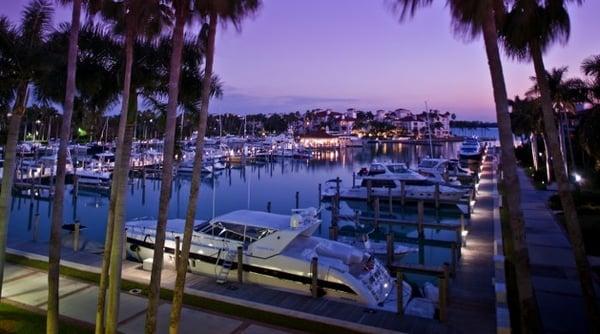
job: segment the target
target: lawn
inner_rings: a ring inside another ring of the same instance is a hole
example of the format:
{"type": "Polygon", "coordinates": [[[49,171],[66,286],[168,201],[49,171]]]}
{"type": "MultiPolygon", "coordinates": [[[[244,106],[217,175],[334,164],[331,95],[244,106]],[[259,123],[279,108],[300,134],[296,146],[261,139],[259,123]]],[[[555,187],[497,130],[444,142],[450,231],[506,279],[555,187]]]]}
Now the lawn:
{"type": "MultiPolygon", "coordinates": [[[[46,317],[44,314],[35,312],[9,304],[1,303],[0,306],[0,333],[25,333],[44,333],[46,326],[46,317]]],[[[93,331],[90,327],[77,324],[67,321],[61,320],[60,329],[60,333],[70,334],[87,333],[93,333],[93,331]]]]}

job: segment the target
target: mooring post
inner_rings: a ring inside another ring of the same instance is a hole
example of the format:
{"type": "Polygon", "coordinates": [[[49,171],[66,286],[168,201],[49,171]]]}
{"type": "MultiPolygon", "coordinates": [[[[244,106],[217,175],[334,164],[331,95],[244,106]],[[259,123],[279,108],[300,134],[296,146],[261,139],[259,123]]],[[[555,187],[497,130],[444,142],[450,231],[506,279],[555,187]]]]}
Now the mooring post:
{"type": "Polygon", "coordinates": [[[267,204],[267,212],[271,213],[269,212],[271,212],[271,201],[268,201],[267,204]]]}
{"type": "Polygon", "coordinates": [[[238,246],[237,249],[237,273],[238,283],[242,284],[243,282],[243,248],[242,246],[238,246]]]}
{"type": "Polygon", "coordinates": [[[440,196],[440,188],[439,183],[436,183],[435,186],[434,198],[435,202],[435,208],[438,209],[439,209],[440,203],[439,204],[440,196]]]}
{"type": "Polygon", "coordinates": [[[38,238],[39,224],[40,214],[38,213],[37,212],[34,216],[32,231],[33,233],[32,240],[35,242],[37,242],[38,238]]]}
{"type": "Polygon", "coordinates": [[[403,307],[403,275],[399,268],[396,274],[397,280],[396,278],[397,298],[397,314],[401,316],[402,316],[404,312],[403,307]]]}
{"type": "Polygon", "coordinates": [[[318,297],[318,259],[317,257],[313,257],[311,261],[311,291],[313,299],[318,297]]]}
{"type": "Polygon", "coordinates": [[[353,172],[352,177],[352,188],[355,188],[356,184],[356,172],[353,172]]]}
{"type": "Polygon", "coordinates": [[[175,260],[175,268],[178,269],[180,264],[180,250],[181,240],[180,236],[175,236],[175,248],[174,252],[175,260]]]}
{"type": "Polygon", "coordinates": [[[452,243],[451,250],[451,260],[450,273],[453,277],[456,271],[457,253],[457,245],[456,243],[452,243]]]}
{"type": "Polygon", "coordinates": [[[80,225],[79,220],[75,220],[73,234],[73,249],[75,252],[79,251],[79,247],[80,231],[80,225]]]}
{"type": "Polygon", "coordinates": [[[405,204],[406,189],[405,188],[405,181],[401,181],[401,204],[403,208],[405,204]]]}
{"type": "Polygon", "coordinates": [[[296,191],[295,196],[295,208],[298,209],[299,207],[299,191],[296,191]]]}
{"type": "Polygon", "coordinates": [[[388,198],[389,204],[388,202],[389,208],[389,212],[392,213],[393,213],[393,204],[392,191],[392,187],[389,187],[388,190],[388,198]]]}
{"type": "Polygon", "coordinates": [[[372,182],[371,180],[367,180],[367,204],[370,205],[371,203],[371,198],[372,182]]]}
{"type": "Polygon", "coordinates": [[[441,322],[445,322],[447,319],[447,306],[448,300],[449,272],[448,263],[444,263],[443,268],[443,272],[442,277],[439,278],[438,286],[439,290],[439,317],[441,322]]]}
{"type": "Polygon", "coordinates": [[[337,241],[337,225],[331,225],[329,228],[329,236],[330,240],[334,240],[337,241]]]}
{"type": "Polygon", "coordinates": [[[379,220],[380,212],[379,197],[375,197],[374,200],[374,224],[376,229],[378,229],[379,220]]]}
{"type": "Polygon", "coordinates": [[[386,236],[387,240],[387,264],[390,268],[394,261],[394,235],[392,231],[390,230],[386,236]]]}
{"type": "Polygon", "coordinates": [[[423,226],[424,220],[424,202],[421,200],[419,200],[417,205],[418,213],[418,230],[419,238],[422,238],[424,235],[424,230],[423,226]]]}

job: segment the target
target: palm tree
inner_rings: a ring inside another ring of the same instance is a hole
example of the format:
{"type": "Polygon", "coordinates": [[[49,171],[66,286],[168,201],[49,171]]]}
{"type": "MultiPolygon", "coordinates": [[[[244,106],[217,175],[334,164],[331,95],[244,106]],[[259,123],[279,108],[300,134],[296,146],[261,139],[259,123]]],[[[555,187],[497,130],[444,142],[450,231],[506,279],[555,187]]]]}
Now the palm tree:
{"type": "Polygon", "coordinates": [[[190,189],[190,196],[187,210],[182,247],[177,273],[171,310],[169,331],[171,334],[178,333],[184,288],[196,210],[196,204],[199,196],[200,180],[203,154],[204,138],[206,134],[209,103],[212,89],[215,42],[218,22],[225,23],[231,23],[240,30],[241,21],[246,17],[258,11],[261,4],[261,0],[240,0],[236,1],[224,0],[203,0],[195,3],[197,9],[204,17],[208,17],[208,24],[204,25],[201,37],[206,49],[206,63],[204,71],[204,76],[202,81],[198,129],[193,167],[193,174],[190,189]]]}
{"type": "Polygon", "coordinates": [[[123,68],[122,103],[117,136],[117,146],[113,176],[103,263],[98,299],[96,322],[96,332],[116,333],[117,329],[121,276],[126,193],[127,179],[129,172],[129,164],[134,133],[137,104],[137,96],[132,89],[132,67],[134,60],[134,47],[136,40],[142,37],[149,37],[158,35],[166,24],[170,15],[168,7],[158,0],[126,0],[122,3],[115,3],[107,2],[102,9],[102,16],[106,19],[112,21],[116,32],[123,33],[124,37],[125,64],[123,68]],[[106,309],[106,320],[104,316],[106,292],[108,284],[108,305],[106,309]]]}
{"type": "Polygon", "coordinates": [[[28,101],[30,85],[34,84],[41,69],[44,65],[44,44],[51,27],[51,23],[53,12],[52,6],[46,0],[34,0],[25,7],[19,27],[12,26],[6,18],[0,19],[0,64],[4,65],[0,75],[0,81],[3,87],[8,87],[5,92],[8,100],[14,101],[9,123],[4,151],[4,164],[0,197],[0,295],[2,287],[5,258],[7,231],[10,214],[10,206],[16,161],[16,150],[21,123],[28,101]]]}
{"type": "MultiPolygon", "coordinates": [[[[56,178],[52,208],[52,215],[49,252],[48,281],[47,326],[47,333],[58,333],[59,329],[59,280],[60,266],[61,228],[63,217],[63,208],[68,144],[71,138],[71,124],[76,86],[76,72],[78,45],[82,0],[73,0],[72,9],[71,25],[67,61],[67,77],[62,121],[59,148],[57,155],[56,178]]],[[[66,0],[61,0],[62,3],[66,3],[66,0]]]]}
{"type": "Polygon", "coordinates": [[[588,86],[590,91],[590,100],[598,105],[600,102],[600,55],[596,55],[585,59],[581,67],[582,71],[588,76],[592,77],[590,82],[588,86]]]}
{"type": "Polygon", "coordinates": [[[163,252],[165,240],[167,217],[172,188],[176,124],[179,93],[179,88],[184,40],[184,28],[188,17],[190,2],[186,0],[173,0],[172,4],[175,10],[175,24],[172,33],[172,49],[169,72],[168,93],[168,100],[166,112],[163,159],[162,180],[159,201],[158,217],[155,238],[155,246],[148,299],[149,297],[148,307],[146,315],[145,332],[153,334],[156,330],[156,316],[160,294],[161,273],[163,264],[163,252]]]}
{"type": "MultiPolygon", "coordinates": [[[[586,84],[583,80],[577,78],[565,79],[567,71],[567,66],[560,68],[555,68],[546,73],[550,90],[553,106],[556,111],[559,124],[559,137],[561,145],[561,151],[567,162],[566,146],[569,146],[569,154],[571,158],[571,168],[573,167],[573,163],[574,156],[570,137],[569,120],[569,115],[574,115],[576,112],[576,103],[585,103],[588,99],[588,88],[586,84]]],[[[539,98],[540,92],[536,77],[531,78],[535,85],[526,93],[529,96],[534,96],[539,98]]],[[[566,163],[565,170],[569,170],[566,163]]]]}
{"type": "MultiPolygon", "coordinates": [[[[510,114],[512,130],[517,135],[529,137],[532,153],[532,158],[535,170],[539,170],[537,142],[540,135],[544,138],[543,131],[543,127],[541,119],[541,112],[539,108],[539,103],[535,100],[528,98],[522,99],[517,95],[514,100],[508,102],[512,110],[510,114]]],[[[549,159],[546,160],[548,169],[549,159]]]]}
{"type": "MultiPolygon", "coordinates": [[[[523,332],[535,332],[539,330],[539,316],[531,282],[531,277],[528,252],[525,241],[524,232],[524,223],[521,208],[521,195],[517,173],[517,165],[513,147],[513,138],[508,107],[508,101],[501,59],[498,44],[498,28],[504,24],[504,2],[500,0],[448,0],[455,31],[473,38],[482,33],[486,51],[493,89],[501,148],[501,162],[504,176],[503,185],[510,196],[506,196],[513,249],[509,257],[514,264],[516,276],[521,319],[520,324],[523,332]]],[[[418,8],[431,4],[434,0],[394,0],[392,9],[401,13],[401,20],[409,13],[413,15],[418,8]]]]}
{"type": "MultiPolygon", "coordinates": [[[[548,141],[549,150],[558,186],[558,191],[565,217],[567,231],[573,248],[577,268],[592,332],[600,331],[600,314],[596,303],[594,287],[589,264],[586,255],[577,214],[566,169],[561,151],[557,127],[553,109],[552,94],[543,58],[543,53],[555,40],[566,44],[570,31],[570,20],[566,5],[569,0],[542,1],[538,0],[516,0],[507,16],[503,31],[503,40],[508,54],[520,60],[532,59],[538,84],[545,131],[548,141]]],[[[582,0],[573,0],[579,4],[582,0]]]]}

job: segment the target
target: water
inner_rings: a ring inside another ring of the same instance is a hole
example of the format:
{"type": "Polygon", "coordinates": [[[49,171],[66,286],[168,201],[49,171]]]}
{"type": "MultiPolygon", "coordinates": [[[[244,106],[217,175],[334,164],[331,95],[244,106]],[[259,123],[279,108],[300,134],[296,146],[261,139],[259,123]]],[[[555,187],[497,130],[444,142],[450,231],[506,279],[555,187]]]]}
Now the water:
{"type": "MultiPolygon", "coordinates": [[[[319,152],[314,160],[306,161],[282,159],[273,163],[224,170],[211,177],[203,177],[197,209],[197,218],[206,219],[238,209],[266,210],[269,201],[273,213],[290,214],[290,210],[295,206],[295,193],[299,192],[300,207],[318,206],[318,184],[339,176],[343,186],[350,186],[352,182],[352,173],[369,164],[372,160],[385,160],[404,161],[414,168],[421,158],[429,155],[429,145],[418,146],[395,143],[365,145],[361,148],[347,148],[339,151],[319,152]]],[[[76,201],[69,195],[65,196],[64,223],[72,223],[77,219],[87,227],[82,233],[85,239],[103,244],[108,206],[108,197],[81,191],[76,201]]],[[[32,240],[32,222],[37,212],[39,215],[39,240],[48,240],[51,202],[33,201],[27,198],[14,198],[9,229],[9,241],[32,240]]],[[[144,188],[142,179],[133,179],[128,187],[126,216],[128,220],[143,217],[156,217],[158,213],[158,201],[161,181],[146,179],[144,188]]],[[[190,178],[177,177],[174,182],[172,197],[169,208],[169,218],[184,218],[188,202],[190,178]]],[[[424,246],[420,253],[409,254],[404,258],[405,262],[438,265],[450,260],[450,249],[442,247],[424,246]]],[[[444,211],[436,213],[433,209],[427,209],[425,221],[457,222],[460,214],[456,211],[444,211]]],[[[433,147],[435,156],[455,157],[460,143],[443,143],[433,147]]],[[[416,221],[416,208],[407,207],[400,211],[399,204],[393,216],[400,219],[416,221]]],[[[453,240],[454,235],[446,231],[426,231],[426,238],[442,240],[453,240]]],[[[327,238],[331,217],[329,211],[323,210],[323,224],[316,234],[327,238]]],[[[415,228],[392,227],[397,236],[415,236],[415,228]]],[[[381,226],[379,232],[372,235],[382,239],[389,226],[381,226]]],[[[340,222],[341,234],[346,230],[342,227],[353,223],[340,222]]],[[[71,186],[66,188],[70,195],[71,186]]],[[[382,204],[382,211],[388,209],[382,204]]],[[[368,212],[365,206],[360,208],[368,212]]]]}

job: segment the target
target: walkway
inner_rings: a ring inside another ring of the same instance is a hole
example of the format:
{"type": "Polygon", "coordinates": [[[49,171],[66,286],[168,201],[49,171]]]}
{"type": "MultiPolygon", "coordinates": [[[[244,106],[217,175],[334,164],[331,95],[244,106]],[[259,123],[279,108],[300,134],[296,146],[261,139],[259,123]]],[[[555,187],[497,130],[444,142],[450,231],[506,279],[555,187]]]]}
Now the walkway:
{"type": "Polygon", "coordinates": [[[587,328],[584,306],[572,248],[562,228],[557,222],[548,205],[548,199],[554,192],[535,189],[523,170],[519,168],[518,173],[521,191],[521,202],[525,223],[526,240],[529,251],[533,285],[545,334],[546,333],[587,333],[587,328]]]}
{"type": "Polygon", "coordinates": [[[494,271],[493,252],[493,214],[495,182],[493,163],[486,160],[483,164],[478,193],[477,202],[471,215],[467,245],[462,251],[461,263],[457,268],[456,275],[451,284],[448,315],[450,325],[465,333],[494,333],[496,329],[495,296],[493,282],[494,271]]]}
{"type": "MultiPolygon", "coordinates": [[[[264,334],[271,333],[279,334],[290,333],[290,331],[256,322],[192,308],[183,307],[180,333],[195,333],[200,327],[204,333],[264,334]]],[[[45,311],[47,304],[47,273],[23,266],[6,263],[2,298],[12,302],[45,311]]],[[[59,285],[60,307],[60,312],[62,316],[89,324],[91,329],[95,321],[95,316],[98,286],[61,276],[59,285]]],[[[147,298],[123,292],[120,298],[119,331],[123,333],[140,333],[144,332],[145,314],[147,303],[147,298]]],[[[158,307],[158,333],[167,333],[171,304],[164,302],[158,307]]]]}

